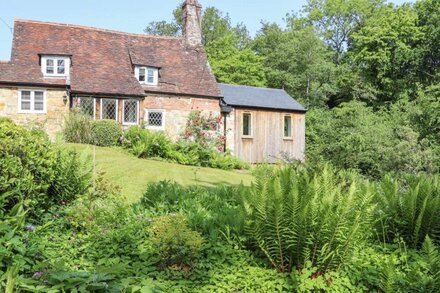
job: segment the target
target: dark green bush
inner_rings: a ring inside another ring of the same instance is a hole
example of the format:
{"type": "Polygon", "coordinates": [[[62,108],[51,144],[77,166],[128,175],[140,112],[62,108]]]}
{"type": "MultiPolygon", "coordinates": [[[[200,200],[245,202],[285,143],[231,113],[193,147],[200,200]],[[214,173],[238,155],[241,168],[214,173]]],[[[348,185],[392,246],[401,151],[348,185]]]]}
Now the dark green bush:
{"type": "Polygon", "coordinates": [[[80,161],[75,153],[58,150],[53,146],[45,135],[38,131],[31,131],[7,121],[1,121],[0,126],[0,192],[3,203],[0,209],[8,211],[19,202],[24,200],[24,208],[29,210],[28,214],[36,220],[37,216],[48,210],[51,206],[72,201],[78,195],[86,192],[90,183],[90,173],[80,161]]]}
{"type": "Polygon", "coordinates": [[[98,120],[92,122],[92,143],[98,146],[108,147],[112,146],[116,146],[119,144],[123,134],[122,128],[118,122],[114,120],[98,120]]]}
{"type": "Polygon", "coordinates": [[[78,111],[73,110],[64,118],[64,124],[63,133],[65,141],[71,143],[76,143],[89,144],[93,142],[92,137],[92,121],[89,116],[87,116],[78,111]]]}

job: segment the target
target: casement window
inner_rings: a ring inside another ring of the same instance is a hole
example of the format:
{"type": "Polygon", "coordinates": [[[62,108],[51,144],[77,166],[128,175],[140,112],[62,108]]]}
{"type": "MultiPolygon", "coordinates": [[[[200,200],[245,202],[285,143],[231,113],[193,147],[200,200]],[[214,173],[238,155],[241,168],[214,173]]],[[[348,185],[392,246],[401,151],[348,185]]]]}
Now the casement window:
{"type": "Polygon", "coordinates": [[[118,120],[118,100],[116,99],[101,99],[100,110],[101,108],[101,119],[118,120]]]}
{"type": "Polygon", "coordinates": [[[44,56],[42,57],[41,58],[41,63],[42,71],[45,77],[68,77],[70,73],[70,58],[65,56],[44,56]]]}
{"type": "Polygon", "coordinates": [[[95,120],[96,118],[96,102],[95,98],[89,97],[77,97],[73,98],[73,108],[77,109],[83,114],[90,117],[90,118],[95,120]]]}
{"type": "Polygon", "coordinates": [[[146,127],[150,129],[162,130],[165,126],[165,120],[164,111],[162,110],[146,110],[145,117],[146,127]]]}
{"type": "Polygon", "coordinates": [[[123,116],[123,124],[126,125],[135,125],[139,124],[139,101],[135,100],[123,100],[123,112],[122,110],[123,116]]]}
{"type": "Polygon", "coordinates": [[[252,114],[250,113],[243,113],[242,120],[242,136],[245,137],[252,137],[252,114]]]}
{"type": "Polygon", "coordinates": [[[42,90],[29,90],[25,89],[19,91],[18,106],[18,113],[26,113],[43,114],[47,113],[47,102],[46,91],[42,90]]]}
{"type": "Polygon", "coordinates": [[[290,115],[285,115],[284,118],[284,138],[288,139],[292,138],[292,116],[290,115]]]}
{"type": "Polygon", "coordinates": [[[148,67],[143,67],[137,66],[135,69],[135,75],[138,80],[141,84],[150,85],[157,85],[158,83],[158,77],[159,73],[158,72],[158,68],[148,67]]]}

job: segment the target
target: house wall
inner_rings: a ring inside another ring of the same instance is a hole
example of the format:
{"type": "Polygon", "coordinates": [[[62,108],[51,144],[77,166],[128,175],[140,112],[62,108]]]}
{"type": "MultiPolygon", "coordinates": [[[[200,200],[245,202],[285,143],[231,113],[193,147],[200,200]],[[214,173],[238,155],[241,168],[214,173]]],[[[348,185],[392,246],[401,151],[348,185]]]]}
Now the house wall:
{"type": "Polygon", "coordinates": [[[147,96],[140,104],[140,122],[144,121],[145,117],[145,110],[163,110],[165,118],[165,127],[164,131],[173,139],[178,139],[180,135],[184,130],[186,125],[189,114],[194,110],[199,110],[206,114],[212,113],[215,115],[220,115],[220,105],[218,99],[214,99],[190,97],[168,96],[161,96],[157,95],[155,96],[147,96]]]}
{"type": "MultiPolygon", "coordinates": [[[[65,114],[67,114],[69,110],[69,105],[64,103],[63,98],[65,91],[58,89],[46,89],[47,99],[47,114],[40,114],[18,113],[18,90],[22,88],[12,87],[4,87],[0,89],[0,117],[6,117],[21,125],[34,126],[40,127],[47,132],[50,138],[54,139],[58,133],[62,131],[64,118],[65,114]]],[[[22,89],[30,89],[26,87],[22,89]]]]}
{"type": "Polygon", "coordinates": [[[305,148],[305,114],[251,109],[236,109],[228,115],[232,116],[226,121],[230,124],[226,127],[231,128],[230,135],[228,135],[228,149],[233,140],[233,151],[236,156],[251,163],[257,163],[268,162],[275,163],[282,153],[286,153],[290,157],[303,161],[305,148]],[[242,119],[243,113],[251,113],[252,121],[252,138],[247,138],[243,137],[242,132],[242,119]],[[284,115],[292,115],[292,138],[288,139],[284,139],[284,115]]]}

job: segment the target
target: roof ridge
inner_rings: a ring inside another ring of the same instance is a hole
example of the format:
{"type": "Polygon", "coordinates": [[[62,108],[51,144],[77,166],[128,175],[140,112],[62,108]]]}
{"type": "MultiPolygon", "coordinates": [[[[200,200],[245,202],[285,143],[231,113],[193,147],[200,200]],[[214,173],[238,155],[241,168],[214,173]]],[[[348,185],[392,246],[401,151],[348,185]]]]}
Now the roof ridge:
{"type": "Polygon", "coordinates": [[[283,89],[272,88],[266,87],[260,87],[256,86],[242,85],[230,84],[222,83],[218,83],[221,85],[231,86],[240,87],[254,88],[257,89],[269,90],[286,91],[283,89]]]}
{"type": "Polygon", "coordinates": [[[15,17],[14,22],[18,22],[31,23],[49,25],[66,27],[71,28],[75,28],[91,30],[100,32],[117,34],[129,36],[142,37],[149,38],[166,39],[183,40],[183,37],[162,36],[154,35],[150,35],[137,33],[133,33],[125,32],[114,30],[83,25],[71,24],[43,21],[24,19],[16,18],[15,17]]]}
{"type": "Polygon", "coordinates": [[[6,64],[10,63],[10,61],[4,60],[0,60],[0,64],[6,64]]]}

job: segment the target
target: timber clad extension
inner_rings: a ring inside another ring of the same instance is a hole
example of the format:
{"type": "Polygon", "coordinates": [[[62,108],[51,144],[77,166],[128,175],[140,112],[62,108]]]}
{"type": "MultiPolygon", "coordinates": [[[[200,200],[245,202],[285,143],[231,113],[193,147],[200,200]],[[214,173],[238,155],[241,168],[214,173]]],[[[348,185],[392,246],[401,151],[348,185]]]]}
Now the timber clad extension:
{"type": "Polygon", "coordinates": [[[164,131],[174,139],[178,139],[185,127],[188,115],[195,110],[222,116],[224,122],[219,129],[226,137],[226,148],[239,157],[253,163],[266,161],[273,162],[282,155],[304,160],[304,119],[305,109],[283,91],[277,90],[218,84],[210,68],[207,56],[201,42],[201,7],[197,0],[186,0],[182,6],[184,18],[184,37],[165,37],[126,33],[83,26],[25,20],[15,20],[11,61],[0,61],[0,117],[8,117],[20,124],[41,126],[53,139],[62,129],[64,117],[72,109],[78,108],[93,119],[114,119],[126,128],[135,125],[142,125],[154,131],[164,131]]]}

